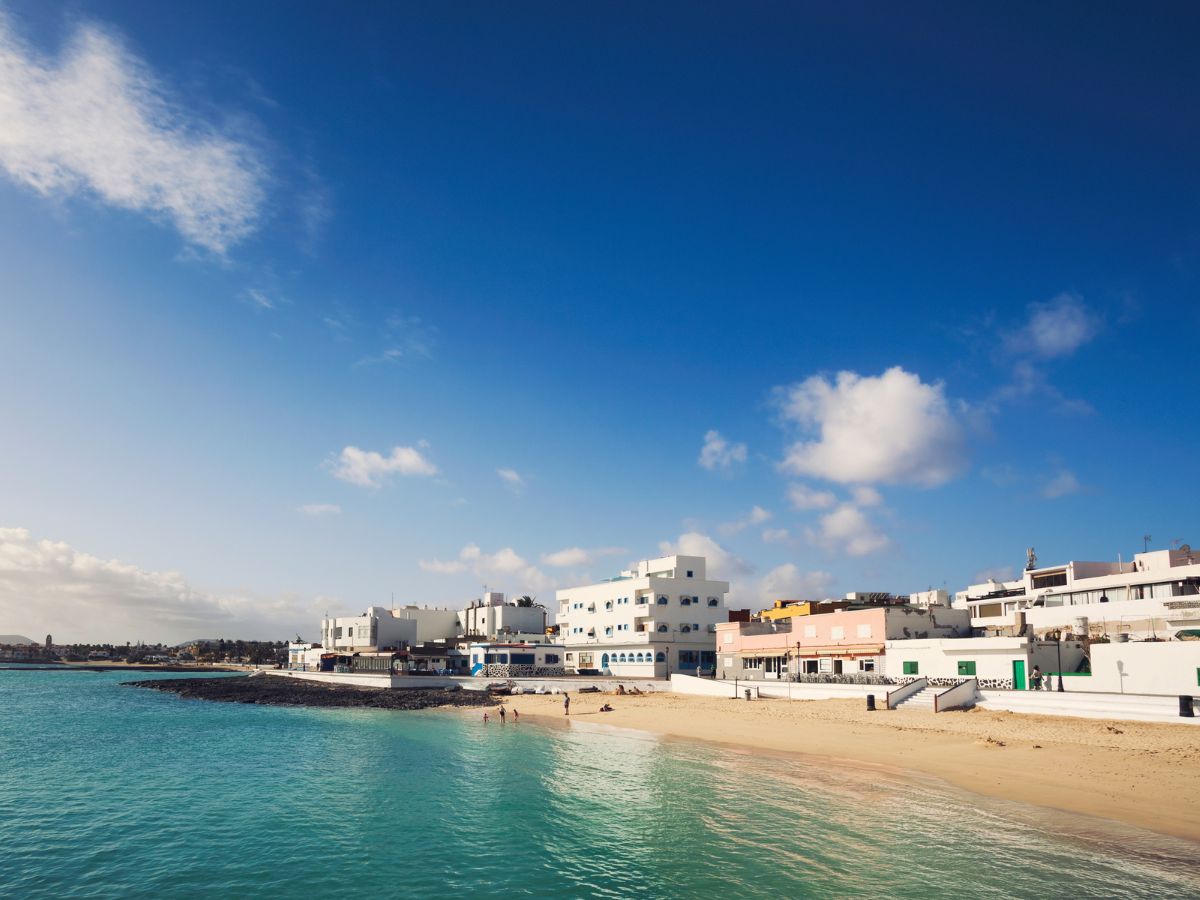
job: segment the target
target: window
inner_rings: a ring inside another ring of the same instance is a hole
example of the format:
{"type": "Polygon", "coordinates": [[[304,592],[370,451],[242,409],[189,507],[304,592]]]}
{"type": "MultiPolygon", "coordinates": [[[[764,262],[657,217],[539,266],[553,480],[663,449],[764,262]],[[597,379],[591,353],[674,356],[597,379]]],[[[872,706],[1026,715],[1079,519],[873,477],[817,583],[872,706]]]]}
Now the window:
{"type": "MultiPolygon", "coordinates": [[[[547,662],[558,662],[557,656],[548,653],[547,658],[547,662]]],[[[573,653],[565,653],[565,660],[570,663],[573,659],[573,653]]]]}
{"type": "Polygon", "coordinates": [[[845,637],[845,628],[842,626],[833,626],[830,630],[830,636],[831,640],[843,640],[845,637]]]}
{"type": "Polygon", "coordinates": [[[697,632],[701,630],[700,624],[696,623],[692,623],[692,627],[694,631],[698,631],[697,632]]]}
{"type": "Polygon", "coordinates": [[[708,597],[708,607],[715,607],[719,606],[719,599],[715,597],[708,597]]]}
{"type": "Polygon", "coordinates": [[[531,665],[535,664],[535,654],[531,653],[513,653],[511,656],[511,660],[513,664],[518,664],[531,665]]]}
{"type": "Polygon", "coordinates": [[[686,575],[687,578],[692,578],[693,576],[693,570],[687,570],[686,575]]]}
{"type": "MultiPolygon", "coordinates": [[[[666,661],[666,656],[664,652],[660,651],[655,654],[655,661],[660,663],[666,661]]],[[[1198,669],[1198,676],[1200,676],[1200,669],[1198,669]]]]}
{"type": "Polygon", "coordinates": [[[1065,586],[1067,582],[1066,571],[1057,572],[1034,576],[1032,579],[1032,586],[1034,589],[1047,588],[1059,586],[1065,586]]]}
{"type": "Polygon", "coordinates": [[[660,595],[657,599],[657,605],[667,605],[669,601],[668,597],[664,595],[660,595]]]}
{"type": "Polygon", "coordinates": [[[859,672],[874,672],[876,667],[876,660],[872,658],[859,659],[859,672]]]}
{"type": "Polygon", "coordinates": [[[806,674],[817,674],[819,666],[817,659],[807,659],[802,661],[803,671],[806,674]]]}
{"type": "Polygon", "coordinates": [[[680,666],[695,665],[699,664],[699,655],[696,651],[680,650],[678,654],[678,661],[680,666]]]}
{"type": "Polygon", "coordinates": [[[605,606],[606,610],[612,610],[613,608],[613,603],[611,600],[606,602],[605,606]]]}
{"type": "Polygon", "coordinates": [[[976,663],[973,661],[968,661],[960,660],[957,664],[958,676],[976,676],[976,663]]]}
{"type": "Polygon", "coordinates": [[[509,660],[507,653],[498,654],[499,662],[503,664],[507,664],[509,660]]]}
{"type": "Polygon", "coordinates": [[[858,638],[870,638],[872,635],[872,626],[869,624],[861,624],[857,626],[857,631],[856,633],[858,638]]]}
{"type": "Polygon", "coordinates": [[[809,638],[815,638],[817,635],[817,627],[814,625],[804,625],[804,637],[809,638]]]}
{"type": "Polygon", "coordinates": [[[691,630],[691,626],[687,624],[680,625],[680,633],[690,633],[691,630]]]}
{"type": "Polygon", "coordinates": [[[661,633],[665,633],[669,630],[669,626],[665,623],[660,623],[657,627],[657,631],[661,633]]]}
{"type": "Polygon", "coordinates": [[[605,629],[605,635],[608,636],[612,636],[613,632],[613,630],[612,626],[607,626],[605,629]]]}
{"type": "Polygon", "coordinates": [[[919,674],[919,667],[917,661],[904,661],[902,667],[902,671],[904,675],[914,675],[919,674]]]}
{"type": "Polygon", "coordinates": [[[723,637],[723,644],[729,644],[733,643],[733,633],[726,633],[723,637]]]}
{"type": "Polygon", "coordinates": [[[681,605],[686,606],[690,606],[692,601],[690,597],[685,596],[681,596],[680,601],[681,605]]]}

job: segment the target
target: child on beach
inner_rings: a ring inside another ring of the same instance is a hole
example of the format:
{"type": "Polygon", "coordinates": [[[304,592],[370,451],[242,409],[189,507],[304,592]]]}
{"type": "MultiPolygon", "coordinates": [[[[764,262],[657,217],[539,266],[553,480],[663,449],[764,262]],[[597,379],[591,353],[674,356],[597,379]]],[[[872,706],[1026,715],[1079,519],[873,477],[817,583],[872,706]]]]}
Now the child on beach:
{"type": "Polygon", "coordinates": [[[519,714],[518,710],[514,708],[513,712],[514,722],[515,723],[519,721],[519,714]]]}
{"type": "Polygon", "coordinates": [[[483,721],[485,725],[488,724],[489,720],[489,714],[485,711],[483,714],[483,721]]]}

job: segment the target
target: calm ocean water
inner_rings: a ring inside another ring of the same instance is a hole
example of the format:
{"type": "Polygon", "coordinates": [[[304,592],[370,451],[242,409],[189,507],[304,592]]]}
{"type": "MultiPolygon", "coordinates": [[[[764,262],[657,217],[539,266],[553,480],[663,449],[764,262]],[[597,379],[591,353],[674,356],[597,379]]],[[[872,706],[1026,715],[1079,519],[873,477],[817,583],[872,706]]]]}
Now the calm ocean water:
{"type": "Polygon", "coordinates": [[[827,764],[753,758],[727,750],[599,729],[482,725],[475,714],[290,709],[208,703],[118,686],[130,673],[0,672],[0,897],[458,896],[609,897],[1133,897],[1200,896],[1200,846],[1127,828],[985,799],[937,785],[827,764]]]}

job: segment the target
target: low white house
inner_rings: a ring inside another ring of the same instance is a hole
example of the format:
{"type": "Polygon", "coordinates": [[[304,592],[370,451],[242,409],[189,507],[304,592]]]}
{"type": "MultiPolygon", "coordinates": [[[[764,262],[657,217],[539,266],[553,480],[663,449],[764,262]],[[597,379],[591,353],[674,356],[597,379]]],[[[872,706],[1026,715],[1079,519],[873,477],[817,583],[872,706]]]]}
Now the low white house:
{"type": "Polygon", "coordinates": [[[519,606],[516,601],[505,602],[505,594],[498,592],[486,592],[481,600],[475,601],[465,609],[457,612],[459,634],[486,638],[490,640],[521,640],[530,639],[536,642],[545,640],[547,613],[543,606],[519,606]]]}
{"type": "Polygon", "coordinates": [[[457,610],[410,606],[396,608],[370,606],[362,616],[326,618],[322,620],[322,644],[326,650],[343,652],[372,651],[390,648],[399,650],[412,644],[455,636],[458,631],[457,610]]]}
{"type": "Polygon", "coordinates": [[[471,644],[469,648],[470,660],[470,675],[478,677],[516,678],[521,677],[547,677],[566,674],[563,662],[564,650],[557,644],[509,643],[489,642],[471,644]]]}
{"type": "Polygon", "coordinates": [[[1061,671],[1073,673],[1079,669],[1084,659],[1084,643],[1077,641],[1039,641],[1026,637],[966,637],[942,639],[907,639],[886,641],[887,671],[890,677],[899,679],[926,678],[932,684],[953,684],[968,678],[976,678],[981,688],[1027,690],[1035,666],[1044,674],[1061,671]]]}

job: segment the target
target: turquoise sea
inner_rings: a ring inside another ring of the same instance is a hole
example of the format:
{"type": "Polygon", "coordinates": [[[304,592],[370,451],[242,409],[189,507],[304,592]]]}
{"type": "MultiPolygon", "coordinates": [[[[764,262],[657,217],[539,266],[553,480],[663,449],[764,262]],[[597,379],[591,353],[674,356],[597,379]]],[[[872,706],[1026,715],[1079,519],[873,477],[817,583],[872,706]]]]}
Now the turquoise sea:
{"type": "Polygon", "coordinates": [[[1126,827],[982,798],[943,785],[813,760],[761,759],[719,748],[591,727],[483,726],[476,712],[398,712],[292,709],[210,703],[119,686],[131,673],[0,671],[0,896],[7,897],[561,897],[1027,897],[1046,898],[1200,896],[1200,846],[1126,827]]]}

